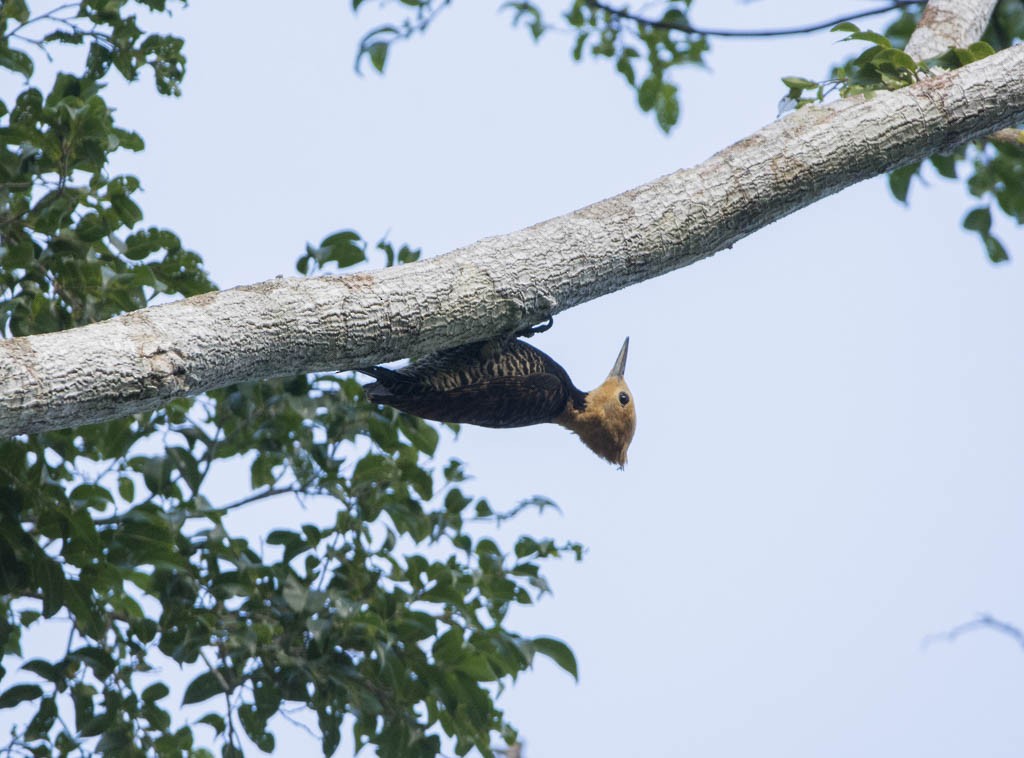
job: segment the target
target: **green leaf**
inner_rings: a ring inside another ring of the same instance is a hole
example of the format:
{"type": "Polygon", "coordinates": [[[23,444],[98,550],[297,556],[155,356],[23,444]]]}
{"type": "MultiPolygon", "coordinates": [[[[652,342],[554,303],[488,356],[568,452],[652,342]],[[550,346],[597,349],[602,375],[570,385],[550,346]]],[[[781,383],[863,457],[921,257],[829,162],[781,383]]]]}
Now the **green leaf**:
{"type": "Polygon", "coordinates": [[[1004,246],[995,236],[989,235],[984,235],[983,241],[990,260],[994,263],[1001,263],[1009,260],[1009,256],[1004,246]]]}
{"type": "Polygon", "coordinates": [[[456,666],[457,670],[464,673],[476,681],[493,681],[498,678],[485,656],[476,652],[471,652],[462,659],[456,666]]]}
{"type": "Polygon", "coordinates": [[[266,718],[253,706],[242,706],[237,712],[241,723],[247,735],[260,750],[266,753],[273,752],[275,745],[275,736],[266,729],[266,718]]]}
{"type": "Polygon", "coordinates": [[[112,130],[116,138],[118,146],[127,149],[138,152],[144,150],[144,142],[140,135],[131,131],[116,128],[112,130]]]}
{"type": "Polygon", "coordinates": [[[307,247],[307,253],[315,258],[320,267],[329,262],[333,262],[340,268],[346,268],[366,260],[365,251],[365,244],[357,233],[350,230],[346,230],[329,235],[323,240],[317,248],[307,247]]]}
{"type": "Polygon", "coordinates": [[[96,751],[101,754],[105,754],[114,755],[131,745],[132,741],[132,734],[127,728],[121,727],[105,731],[96,746],[96,751]]]}
{"type": "Polygon", "coordinates": [[[538,637],[531,640],[532,644],[535,650],[549,658],[564,670],[571,674],[576,681],[578,681],[577,663],[574,655],[570,648],[562,641],[548,637],[538,637]]]}
{"type": "Polygon", "coordinates": [[[423,420],[410,416],[404,415],[399,417],[399,424],[402,432],[417,449],[429,456],[433,455],[436,450],[439,440],[439,434],[433,426],[423,420]]]}
{"type": "Polygon", "coordinates": [[[393,478],[395,474],[395,465],[391,458],[379,455],[371,454],[365,456],[357,463],[352,476],[352,483],[381,484],[393,478]]]}
{"type": "Polygon", "coordinates": [[[386,61],[387,54],[389,50],[389,45],[384,42],[374,42],[366,49],[372,64],[377,71],[383,73],[384,68],[386,61]]]}
{"type": "MultiPolygon", "coordinates": [[[[319,727],[323,742],[322,747],[324,756],[332,756],[340,745],[341,739],[341,728],[342,722],[341,717],[336,714],[329,715],[325,712],[321,711],[318,715],[319,719],[319,727]]],[[[436,754],[440,751],[436,751],[428,754],[436,754]]]]}
{"type": "Polygon", "coordinates": [[[975,60],[980,60],[984,58],[996,54],[994,48],[988,43],[984,41],[977,41],[968,46],[968,50],[973,56],[975,60]]]}
{"type": "Polygon", "coordinates": [[[870,31],[859,31],[850,35],[847,39],[853,39],[871,42],[880,47],[889,49],[892,48],[892,44],[888,38],[883,35],[870,31]]]}
{"type": "Polygon", "coordinates": [[[464,657],[464,644],[462,630],[452,628],[439,637],[433,646],[432,652],[435,660],[439,663],[456,663],[464,657]]]}
{"type": "Polygon", "coordinates": [[[941,176],[951,179],[957,178],[956,168],[957,164],[957,157],[954,155],[943,155],[938,154],[931,156],[930,161],[941,176]]]}
{"type": "Polygon", "coordinates": [[[126,476],[123,476],[118,479],[118,490],[122,499],[129,503],[131,503],[134,498],[134,483],[132,479],[126,476]]]}
{"type": "Polygon", "coordinates": [[[878,52],[872,59],[874,66],[886,66],[896,70],[916,71],[917,65],[913,58],[903,51],[892,48],[887,48],[878,52]]]}
{"type": "Polygon", "coordinates": [[[95,213],[87,213],[79,221],[76,229],[79,237],[86,242],[95,242],[105,237],[108,232],[107,226],[99,214],[95,213]]]}
{"type": "MultiPolygon", "coordinates": [[[[459,513],[469,505],[473,501],[457,488],[453,488],[446,494],[444,502],[445,510],[449,513],[455,514],[459,513]]],[[[481,512],[478,507],[477,516],[486,516],[491,514],[488,512],[481,512]]]]}
{"type": "Polygon", "coordinates": [[[223,734],[226,728],[226,723],[224,718],[220,714],[214,713],[209,713],[198,719],[198,723],[202,723],[212,727],[217,735],[223,734]]]}
{"type": "Polygon", "coordinates": [[[641,85],[637,92],[639,107],[645,112],[649,111],[654,107],[660,88],[660,80],[649,76],[641,85]]]}
{"type": "Polygon", "coordinates": [[[79,661],[89,666],[94,672],[97,678],[102,681],[112,674],[116,668],[117,664],[110,652],[101,647],[95,646],[85,646],[69,653],[67,657],[70,660],[79,661]]]}
{"type": "Polygon", "coordinates": [[[29,671],[36,674],[41,678],[51,682],[57,682],[61,677],[61,671],[59,667],[47,661],[40,659],[34,659],[29,661],[22,666],[22,670],[29,671]]]}
{"type": "Polygon", "coordinates": [[[92,508],[101,510],[105,509],[107,505],[113,503],[113,497],[107,489],[98,485],[92,484],[81,484],[73,489],[70,494],[70,498],[73,505],[84,508],[92,508]]]}
{"type": "Polygon", "coordinates": [[[309,588],[290,575],[285,582],[282,592],[282,597],[291,609],[297,613],[301,612],[305,609],[307,600],[309,596],[309,588]]]}
{"type": "Polygon", "coordinates": [[[45,556],[45,553],[34,557],[31,563],[31,569],[35,580],[41,591],[43,598],[43,613],[46,618],[52,617],[63,607],[65,582],[63,570],[59,563],[45,556]]]}
{"type": "Polygon", "coordinates": [[[403,264],[414,262],[420,259],[422,253],[420,249],[412,248],[407,245],[402,245],[399,250],[397,256],[398,263],[403,264]]]}
{"type": "Polygon", "coordinates": [[[580,32],[577,36],[576,40],[571,52],[572,57],[575,61],[579,61],[582,59],[582,55],[585,44],[589,36],[587,32],[580,32]]]}
{"type": "Polygon", "coordinates": [[[528,555],[538,552],[539,546],[536,540],[527,536],[522,536],[517,541],[514,550],[515,554],[518,558],[522,558],[528,555]]]}
{"type": "Polygon", "coordinates": [[[146,688],[142,693],[142,700],[148,702],[153,702],[161,699],[167,696],[170,692],[168,686],[162,682],[158,682],[146,688]]]}
{"type": "MultiPolygon", "coordinates": [[[[356,61],[356,73],[361,73],[361,63],[364,56],[369,57],[373,66],[382,74],[388,51],[389,44],[399,38],[400,32],[395,26],[385,25],[376,28],[364,36],[360,44],[360,48],[356,61]]],[[[408,28],[403,36],[409,36],[408,28]]]]}
{"type": "Polygon", "coordinates": [[[25,0],[6,0],[0,7],[0,19],[12,19],[22,24],[29,20],[29,11],[27,6],[25,0]]]}
{"type": "Polygon", "coordinates": [[[783,77],[782,81],[789,89],[802,90],[814,89],[818,87],[819,83],[800,77],[791,76],[787,77],[783,77]]]}
{"type": "Polygon", "coordinates": [[[69,612],[76,620],[76,624],[81,631],[93,638],[98,638],[105,633],[105,620],[97,610],[92,602],[90,587],[83,584],[81,580],[69,580],[66,585],[65,599],[69,612]]]}
{"type": "Polygon", "coordinates": [[[624,76],[631,86],[635,86],[635,71],[631,60],[632,56],[625,54],[628,52],[636,52],[634,51],[625,51],[620,56],[616,65],[617,70],[624,76]]]}
{"type": "Polygon", "coordinates": [[[666,83],[662,87],[658,100],[656,108],[656,113],[657,121],[661,129],[667,134],[678,121],[680,112],[676,86],[666,83]]]}
{"type": "Polygon", "coordinates": [[[986,206],[981,206],[970,211],[963,220],[962,224],[965,229],[984,234],[988,233],[991,227],[991,214],[990,209],[986,206]]]}
{"type": "Polygon", "coordinates": [[[182,700],[182,705],[186,705],[198,703],[220,694],[224,694],[224,690],[216,673],[212,671],[206,671],[195,678],[187,687],[182,700]]]}
{"type": "Polygon", "coordinates": [[[50,731],[57,717],[57,706],[54,696],[44,697],[40,702],[38,711],[32,719],[25,730],[24,735],[26,740],[32,741],[44,738],[50,731]]]}
{"type": "Polygon", "coordinates": [[[34,68],[32,60],[30,56],[23,52],[9,47],[2,47],[0,50],[0,67],[6,68],[23,75],[27,81],[32,75],[34,68]]]}
{"type": "Polygon", "coordinates": [[[42,696],[43,691],[38,685],[28,684],[19,684],[11,687],[5,691],[0,696],[0,709],[10,708],[18,705],[24,701],[36,699],[42,696]]]}
{"type": "Polygon", "coordinates": [[[906,203],[912,178],[917,174],[920,168],[920,163],[914,163],[899,168],[892,171],[888,176],[890,190],[895,198],[901,202],[906,203]]]}
{"type": "Polygon", "coordinates": [[[143,219],[142,211],[139,208],[127,195],[118,194],[112,196],[110,199],[111,204],[123,224],[130,228],[143,219]]]}

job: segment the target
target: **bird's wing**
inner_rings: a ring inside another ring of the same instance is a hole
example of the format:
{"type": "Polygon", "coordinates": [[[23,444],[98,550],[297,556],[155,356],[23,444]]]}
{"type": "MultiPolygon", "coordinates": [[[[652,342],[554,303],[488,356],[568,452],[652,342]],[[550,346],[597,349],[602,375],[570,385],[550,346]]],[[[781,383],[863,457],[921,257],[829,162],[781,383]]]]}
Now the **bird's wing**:
{"type": "Polygon", "coordinates": [[[558,376],[548,373],[535,373],[519,376],[486,378],[473,384],[444,391],[425,391],[409,395],[394,395],[375,399],[420,417],[445,422],[466,423],[495,428],[519,427],[551,421],[564,410],[568,399],[566,387],[558,376]]]}

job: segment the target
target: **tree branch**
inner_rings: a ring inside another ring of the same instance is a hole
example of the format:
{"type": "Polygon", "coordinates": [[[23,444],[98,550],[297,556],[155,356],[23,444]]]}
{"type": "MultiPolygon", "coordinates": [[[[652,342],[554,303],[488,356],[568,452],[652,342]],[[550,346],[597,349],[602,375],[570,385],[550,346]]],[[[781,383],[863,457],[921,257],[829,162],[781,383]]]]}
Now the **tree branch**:
{"type": "Polygon", "coordinates": [[[303,494],[324,494],[322,491],[316,491],[310,492],[310,489],[297,486],[290,486],[286,487],[271,488],[233,502],[215,509],[216,514],[223,514],[262,500],[286,494],[302,495],[303,494]]]}
{"type": "Polygon", "coordinates": [[[988,24],[998,0],[929,0],[918,25],[904,50],[917,61],[940,55],[953,47],[966,47],[980,39],[988,24]]]}
{"type": "Polygon", "coordinates": [[[797,35],[830,28],[840,23],[878,15],[902,8],[924,4],[925,0],[893,0],[886,6],[858,12],[803,26],[774,29],[752,30],[735,30],[700,27],[685,23],[669,22],[645,17],[632,13],[626,8],[617,9],[597,0],[587,0],[587,6],[604,11],[617,17],[650,27],[678,31],[706,36],[750,38],[758,38],[797,35]]]}
{"type": "Polygon", "coordinates": [[[484,240],[433,259],[379,271],[304,279],[281,278],[141,310],[77,329],[0,341],[0,435],[21,434],[95,422],[155,408],[172,398],[195,395],[227,384],[319,371],[346,370],[474,341],[534,324],[571,307],[706,258],[772,222],[844,188],[1024,120],[1024,46],[1018,45],[959,69],[924,79],[911,87],[799,110],[769,125],[704,162],[580,210],[513,233],[484,240]]]}

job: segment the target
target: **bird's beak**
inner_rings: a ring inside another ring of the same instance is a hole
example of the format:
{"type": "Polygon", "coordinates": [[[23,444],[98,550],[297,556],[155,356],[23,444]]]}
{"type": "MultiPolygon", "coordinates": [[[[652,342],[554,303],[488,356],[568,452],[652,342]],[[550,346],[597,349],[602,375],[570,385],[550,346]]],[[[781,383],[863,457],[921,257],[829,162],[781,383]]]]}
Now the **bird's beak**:
{"type": "Polygon", "coordinates": [[[624,377],[624,373],[626,364],[629,342],[629,338],[627,337],[624,342],[611,371],[608,377],[624,377]]]}

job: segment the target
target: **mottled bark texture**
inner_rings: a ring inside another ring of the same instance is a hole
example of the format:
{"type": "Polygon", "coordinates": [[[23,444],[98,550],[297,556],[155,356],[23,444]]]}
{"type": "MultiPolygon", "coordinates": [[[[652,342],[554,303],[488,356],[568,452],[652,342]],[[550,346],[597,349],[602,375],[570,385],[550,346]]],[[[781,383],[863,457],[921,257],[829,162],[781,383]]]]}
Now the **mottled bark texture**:
{"type": "Polygon", "coordinates": [[[91,423],[156,407],[171,398],[192,395],[235,382],[370,365],[482,339],[532,323],[586,301],[701,260],[787,214],[860,181],[1024,120],[1024,45],[903,89],[799,110],[771,124],[702,163],[566,215],[418,263],[370,273],[307,279],[283,278],[150,308],[79,329],[0,342],[0,434],[10,435],[91,423]]]}
{"type": "Polygon", "coordinates": [[[906,52],[916,60],[920,60],[938,56],[953,47],[966,47],[979,40],[988,24],[998,0],[931,0],[925,8],[920,21],[906,47],[906,52]]]}

